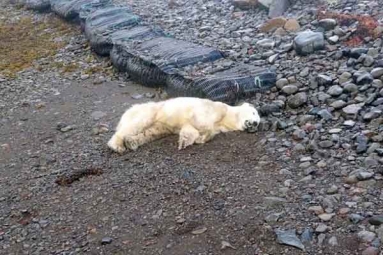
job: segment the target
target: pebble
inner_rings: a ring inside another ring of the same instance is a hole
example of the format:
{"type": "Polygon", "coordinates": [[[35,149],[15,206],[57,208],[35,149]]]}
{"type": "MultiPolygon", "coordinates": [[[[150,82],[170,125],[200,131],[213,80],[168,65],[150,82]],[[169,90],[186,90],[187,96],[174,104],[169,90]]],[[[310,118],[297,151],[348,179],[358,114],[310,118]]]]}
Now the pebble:
{"type": "Polygon", "coordinates": [[[300,55],[307,55],[315,52],[315,51],[324,49],[325,45],[324,41],[324,37],[322,33],[310,31],[308,30],[309,31],[300,32],[294,39],[294,48],[296,52],[300,55]]]}
{"type": "Polygon", "coordinates": [[[288,245],[303,250],[305,249],[304,245],[302,243],[296,235],[296,231],[295,229],[289,230],[282,230],[277,229],[275,232],[277,236],[277,241],[278,243],[288,245]]]}
{"type": "Polygon", "coordinates": [[[101,244],[104,245],[112,243],[113,239],[110,237],[104,237],[103,239],[102,237],[101,244]]]}
{"type": "Polygon", "coordinates": [[[329,245],[334,246],[338,246],[338,241],[336,237],[334,236],[332,236],[328,241],[329,245]]]}
{"type": "Polygon", "coordinates": [[[322,246],[323,243],[326,237],[327,236],[323,233],[322,233],[318,235],[318,245],[321,246],[322,246]]]}
{"type": "Polygon", "coordinates": [[[284,86],[282,89],[283,92],[288,95],[294,94],[298,91],[298,87],[294,85],[286,85],[288,86],[284,86]]]}
{"type": "Polygon", "coordinates": [[[335,86],[331,86],[327,92],[329,95],[334,96],[338,96],[342,94],[343,92],[343,88],[338,85],[333,85],[335,86]]]}
{"type": "Polygon", "coordinates": [[[321,19],[323,20],[319,20],[318,25],[320,27],[324,28],[326,31],[333,30],[337,24],[336,20],[334,19],[321,19]]]}
{"type": "Polygon", "coordinates": [[[323,210],[322,206],[312,206],[308,208],[308,211],[313,212],[317,215],[320,215],[324,213],[324,208],[323,210]]]}
{"type": "Polygon", "coordinates": [[[370,247],[366,248],[366,249],[362,251],[361,255],[378,255],[379,253],[379,249],[374,247],[370,247]]]}
{"type": "Polygon", "coordinates": [[[301,92],[291,96],[290,96],[287,103],[289,106],[290,107],[294,109],[298,108],[307,103],[308,97],[307,99],[307,94],[305,92],[301,92]]]}
{"type": "Polygon", "coordinates": [[[343,107],[343,112],[347,114],[354,115],[358,114],[361,109],[362,109],[362,105],[360,104],[353,104],[349,105],[344,108],[343,107]]]}
{"type": "Polygon", "coordinates": [[[373,216],[368,220],[371,225],[373,225],[378,226],[383,224],[383,215],[375,215],[373,216]]]}
{"type": "Polygon", "coordinates": [[[207,228],[205,227],[199,227],[201,228],[194,229],[191,233],[194,235],[198,235],[202,234],[207,231],[207,228]]]}
{"type": "Polygon", "coordinates": [[[322,220],[326,222],[331,220],[335,215],[334,213],[322,213],[324,214],[320,214],[318,217],[322,220]]]}
{"type": "Polygon", "coordinates": [[[372,77],[375,78],[381,78],[379,77],[383,76],[383,67],[376,67],[378,68],[374,68],[371,72],[372,77]]]}
{"type": "Polygon", "coordinates": [[[322,86],[326,86],[332,84],[332,80],[333,81],[331,77],[323,74],[319,74],[316,79],[318,83],[318,85],[322,86]]]}
{"type": "Polygon", "coordinates": [[[366,242],[369,243],[373,241],[375,239],[376,235],[374,232],[366,231],[365,230],[358,232],[357,237],[358,235],[358,237],[362,242],[366,242]]]}
{"type": "Polygon", "coordinates": [[[307,243],[312,241],[314,232],[312,229],[313,228],[307,227],[307,229],[306,227],[301,235],[301,240],[303,243],[307,243]]]}
{"type": "Polygon", "coordinates": [[[92,112],[91,117],[94,118],[92,119],[96,121],[101,119],[107,115],[105,112],[99,111],[94,111],[96,112],[92,112]]]}
{"type": "Polygon", "coordinates": [[[372,172],[359,172],[356,176],[359,181],[364,181],[370,179],[374,176],[374,173],[372,172]]]}
{"type": "Polygon", "coordinates": [[[323,233],[327,232],[329,228],[326,224],[321,223],[316,227],[315,232],[318,233],[323,233]]]}
{"type": "Polygon", "coordinates": [[[363,220],[364,220],[364,217],[358,214],[350,214],[348,218],[349,218],[349,219],[352,223],[357,224],[363,220]]]}

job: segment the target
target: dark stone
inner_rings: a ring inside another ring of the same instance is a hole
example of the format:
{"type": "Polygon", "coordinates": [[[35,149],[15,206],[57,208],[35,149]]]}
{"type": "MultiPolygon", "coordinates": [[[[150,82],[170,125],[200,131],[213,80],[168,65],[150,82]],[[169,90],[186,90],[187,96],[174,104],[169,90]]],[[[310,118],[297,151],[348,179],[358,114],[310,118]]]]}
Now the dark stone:
{"type": "Polygon", "coordinates": [[[355,49],[351,49],[349,53],[349,57],[355,58],[355,59],[359,58],[362,54],[367,54],[368,50],[367,48],[353,48],[355,49]]]}
{"type": "Polygon", "coordinates": [[[376,215],[372,217],[368,220],[370,224],[375,225],[379,225],[383,224],[383,215],[376,215]]]}
{"type": "Polygon", "coordinates": [[[313,32],[308,30],[308,31],[301,32],[295,37],[294,42],[294,48],[299,55],[307,55],[319,50],[323,50],[325,46],[324,36],[323,33],[317,32],[313,32]]]}
{"type": "Polygon", "coordinates": [[[113,239],[109,237],[104,237],[103,239],[102,237],[101,244],[104,245],[112,243],[113,239]]]}

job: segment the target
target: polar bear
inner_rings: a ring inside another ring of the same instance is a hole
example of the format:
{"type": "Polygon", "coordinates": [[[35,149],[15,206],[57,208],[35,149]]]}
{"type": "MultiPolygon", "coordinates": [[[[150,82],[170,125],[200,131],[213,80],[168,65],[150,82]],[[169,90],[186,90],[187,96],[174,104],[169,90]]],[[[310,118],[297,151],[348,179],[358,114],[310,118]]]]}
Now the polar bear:
{"type": "Polygon", "coordinates": [[[230,106],[224,103],[199,98],[187,97],[179,97],[158,102],[151,102],[136,104],[127,109],[121,118],[116,128],[116,131],[107,144],[109,148],[118,153],[123,153],[128,149],[135,151],[140,146],[144,144],[164,137],[173,134],[179,135],[178,145],[178,149],[181,150],[193,144],[202,144],[208,142],[216,135],[223,132],[238,131],[242,131],[255,132],[260,121],[260,116],[254,106],[248,103],[244,103],[238,106],[230,106]]]}

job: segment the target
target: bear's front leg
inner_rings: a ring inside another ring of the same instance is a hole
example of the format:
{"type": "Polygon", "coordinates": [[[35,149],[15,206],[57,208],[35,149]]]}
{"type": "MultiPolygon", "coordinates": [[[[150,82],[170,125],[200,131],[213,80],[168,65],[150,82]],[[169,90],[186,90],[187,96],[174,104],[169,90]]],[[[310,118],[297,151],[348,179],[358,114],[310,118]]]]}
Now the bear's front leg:
{"type": "Polygon", "coordinates": [[[114,134],[110,140],[109,140],[107,144],[109,148],[116,152],[117,152],[121,154],[125,152],[126,150],[125,144],[124,143],[124,139],[117,134],[114,134]]]}
{"type": "Polygon", "coordinates": [[[200,136],[198,130],[193,127],[194,126],[188,125],[186,125],[181,128],[179,135],[178,150],[180,150],[184,149],[189,146],[195,143],[195,142],[198,138],[200,136]]]}

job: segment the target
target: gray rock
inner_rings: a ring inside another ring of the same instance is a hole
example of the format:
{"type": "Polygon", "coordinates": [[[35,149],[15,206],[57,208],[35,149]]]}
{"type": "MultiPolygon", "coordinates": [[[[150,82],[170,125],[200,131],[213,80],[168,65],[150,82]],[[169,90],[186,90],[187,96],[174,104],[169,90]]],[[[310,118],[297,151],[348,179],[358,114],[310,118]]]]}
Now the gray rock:
{"type": "Polygon", "coordinates": [[[287,200],[283,198],[277,197],[264,197],[264,202],[267,204],[272,206],[275,205],[283,204],[287,202],[287,200]]]}
{"type": "Polygon", "coordinates": [[[248,10],[253,8],[257,6],[258,5],[258,1],[250,0],[233,0],[232,4],[233,2],[234,7],[238,8],[242,10],[248,10]]]}
{"type": "Polygon", "coordinates": [[[349,54],[350,57],[357,59],[363,54],[367,54],[368,50],[369,49],[363,48],[355,48],[351,49],[351,50],[349,54]]]}
{"type": "Polygon", "coordinates": [[[361,181],[362,181],[370,179],[374,176],[374,173],[372,172],[359,172],[356,176],[360,182],[361,181]]]}
{"type": "Polygon", "coordinates": [[[303,250],[305,249],[304,245],[302,243],[296,235],[296,233],[295,229],[291,230],[280,230],[276,229],[275,232],[277,236],[277,241],[278,243],[287,245],[303,250]]]}
{"type": "Polygon", "coordinates": [[[373,110],[363,115],[363,119],[367,121],[370,121],[379,117],[380,115],[381,117],[382,112],[379,110],[373,110]]]}
{"type": "Polygon", "coordinates": [[[93,120],[97,120],[95,121],[99,120],[107,115],[105,112],[99,111],[95,111],[91,114],[91,118],[92,116],[93,120]]]}
{"type": "Polygon", "coordinates": [[[326,109],[323,109],[319,111],[318,112],[317,114],[323,119],[327,121],[333,119],[333,115],[326,109]]]}
{"type": "Polygon", "coordinates": [[[356,140],[357,144],[356,152],[359,154],[366,152],[368,147],[367,146],[368,140],[366,136],[362,135],[358,135],[356,140]]]}
{"type": "Polygon", "coordinates": [[[281,217],[284,214],[282,213],[273,213],[265,217],[265,221],[270,224],[273,223],[279,222],[278,221],[281,217]]]}
{"type": "Polygon", "coordinates": [[[334,246],[338,246],[338,241],[336,237],[334,236],[332,236],[328,241],[329,245],[334,246]]]}
{"type": "Polygon", "coordinates": [[[362,108],[362,104],[352,104],[347,106],[342,109],[344,113],[352,115],[355,115],[359,113],[359,112],[362,108]]]}
{"type": "Polygon", "coordinates": [[[325,141],[321,141],[317,144],[322,148],[329,148],[333,146],[333,142],[329,140],[323,140],[325,141]]]}
{"type": "Polygon", "coordinates": [[[262,48],[266,48],[269,49],[274,48],[275,44],[275,42],[271,39],[264,39],[257,41],[256,45],[262,48]]]}
{"type": "Polygon", "coordinates": [[[326,75],[320,74],[316,77],[318,78],[316,79],[318,83],[318,85],[322,86],[326,86],[332,84],[332,78],[326,75]]]}
{"type": "Polygon", "coordinates": [[[326,233],[324,232],[328,231],[329,228],[326,224],[322,223],[318,223],[320,224],[316,227],[315,232],[318,233],[326,233]]]}
{"type": "Polygon", "coordinates": [[[323,234],[319,234],[318,239],[318,245],[321,246],[322,246],[323,243],[326,237],[326,235],[322,233],[323,234]]]}
{"type": "Polygon", "coordinates": [[[365,71],[360,71],[362,72],[356,72],[358,73],[353,75],[356,77],[356,81],[355,79],[357,85],[361,85],[370,84],[373,82],[373,76],[369,73],[365,71]]]}
{"type": "Polygon", "coordinates": [[[272,18],[279,17],[283,15],[283,14],[287,9],[290,5],[290,1],[288,0],[273,0],[273,1],[269,8],[269,17],[272,18]]]}
{"type": "Polygon", "coordinates": [[[364,217],[359,214],[357,214],[353,213],[355,214],[350,214],[348,217],[351,222],[355,224],[357,224],[365,219],[364,218],[364,217]]]}
{"type": "Polygon", "coordinates": [[[355,126],[355,121],[352,120],[348,120],[344,122],[343,125],[350,128],[355,126]]]}
{"type": "Polygon", "coordinates": [[[288,86],[284,86],[282,89],[282,93],[283,92],[288,95],[294,94],[298,91],[298,87],[294,85],[286,85],[288,86]]]}
{"type": "Polygon", "coordinates": [[[301,239],[303,243],[308,243],[312,241],[314,232],[312,229],[313,228],[307,227],[309,228],[305,228],[301,236],[301,239]]]}
{"type": "Polygon", "coordinates": [[[378,255],[379,253],[379,249],[375,247],[368,247],[360,253],[362,254],[360,255],[378,255]]]}
{"type": "Polygon", "coordinates": [[[369,168],[370,167],[378,166],[379,164],[379,162],[375,159],[372,157],[366,157],[364,161],[364,165],[369,168]]]}
{"type": "Polygon", "coordinates": [[[372,77],[375,78],[381,78],[379,77],[383,76],[383,67],[376,67],[378,68],[374,68],[371,72],[372,77]]]}
{"type": "Polygon", "coordinates": [[[372,143],[369,147],[367,151],[368,154],[371,154],[378,150],[380,148],[380,144],[375,142],[376,143],[372,143]]]}
{"type": "Polygon", "coordinates": [[[333,102],[329,105],[335,109],[341,109],[341,108],[345,107],[346,104],[347,103],[342,100],[338,100],[333,102]]]}
{"type": "Polygon", "coordinates": [[[339,36],[335,35],[328,38],[329,43],[334,44],[338,43],[339,40],[339,36]]]}
{"type": "Polygon", "coordinates": [[[328,194],[333,195],[331,194],[336,194],[338,191],[338,187],[336,185],[332,185],[326,192],[328,194]]]}
{"type": "Polygon", "coordinates": [[[348,72],[343,72],[339,77],[339,84],[341,84],[345,83],[351,79],[352,78],[352,74],[348,72]]]}
{"type": "Polygon", "coordinates": [[[140,94],[135,94],[131,95],[132,100],[133,99],[137,99],[136,100],[144,98],[144,95],[140,94]]]}
{"type": "Polygon", "coordinates": [[[104,237],[103,239],[102,237],[101,244],[104,245],[112,243],[113,239],[109,237],[104,237]]]}
{"type": "Polygon", "coordinates": [[[357,92],[358,90],[358,86],[356,84],[350,83],[346,83],[348,84],[344,84],[344,91],[350,93],[357,92]]]}
{"type": "Polygon", "coordinates": [[[289,84],[289,81],[285,78],[281,78],[283,79],[279,79],[276,83],[276,86],[280,89],[281,89],[285,86],[289,84]]]}
{"type": "Polygon", "coordinates": [[[305,92],[301,92],[289,97],[287,102],[288,106],[294,109],[298,108],[303,105],[307,103],[307,94],[305,92]]]}
{"type": "Polygon", "coordinates": [[[331,86],[328,90],[327,93],[331,95],[332,96],[338,96],[342,94],[343,92],[343,88],[338,85],[333,85],[335,86],[331,86]]]}
{"type": "Polygon", "coordinates": [[[368,231],[361,231],[358,233],[358,237],[362,242],[366,242],[369,243],[373,241],[375,239],[376,235],[375,233],[368,231]]]}
{"type": "Polygon", "coordinates": [[[374,58],[368,55],[366,55],[364,60],[363,63],[364,66],[369,67],[373,65],[375,60],[374,59],[374,58]]]}
{"type": "Polygon", "coordinates": [[[331,19],[330,18],[326,19],[323,19],[319,20],[318,25],[318,26],[323,28],[323,29],[327,31],[331,30],[335,28],[337,24],[337,21],[335,19],[331,19]]]}
{"type": "Polygon", "coordinates": [[[309,74],[310,69],[307,67],[306,67],[298,74],[302,77],[307,77],[309,74]]]}
{"type": "Polygon", "coordinates": [[[371,225],[375,225],[378,226],[383,224],[383,215],[376,215],[372,217],[368,220],[371,225]]]}
{"type": "Polygon", "coordinates": [[[302,32],[297,35],[294,40],[294,48],[298,55],[307,55],[312,53],[318,50],[320,50],[324,49],[325,43],[323,34],[319,32],[313,32],[309,30],[302,32]]]}

